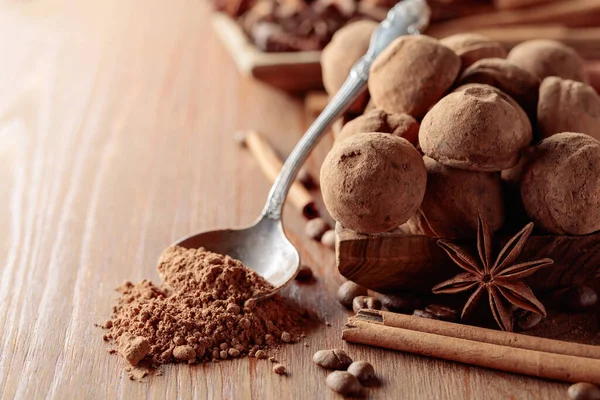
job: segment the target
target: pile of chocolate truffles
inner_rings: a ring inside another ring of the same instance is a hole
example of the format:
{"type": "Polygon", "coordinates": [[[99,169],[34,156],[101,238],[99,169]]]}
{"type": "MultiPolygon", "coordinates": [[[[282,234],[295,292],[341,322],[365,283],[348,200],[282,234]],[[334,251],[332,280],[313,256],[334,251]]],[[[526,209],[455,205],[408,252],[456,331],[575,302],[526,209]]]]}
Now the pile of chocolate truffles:
{"type": "MultiPolygon", "coordinates": [[[[404,232],[450,238],[471,237],[476,234],[478,214],[486,220],[491,230],[496,231],[510,223],[533,221],[541,232],[558,235],[587,235],[600,229],[600,95],[587,83],[582,58],[572,49],[556,41],[536,40],[520,43],[509,52],[500,44],[478,34],[464,33],[438,40],[424,35],[407,36],[396,39],[372,64],[367,95],[353,107],[362,107],[358,116],[344,125],[321,168],[321,187],[325,203],[332,216],[345,228],[361,233],[374,234],[402,228],[404,232]]],[[[326,89],[331,96],[340,88],[342,76],[347,76],[352,64],[365,51],[372,28],[351,24],[338,32],[323,53],[322,64],[326,89]]]]}

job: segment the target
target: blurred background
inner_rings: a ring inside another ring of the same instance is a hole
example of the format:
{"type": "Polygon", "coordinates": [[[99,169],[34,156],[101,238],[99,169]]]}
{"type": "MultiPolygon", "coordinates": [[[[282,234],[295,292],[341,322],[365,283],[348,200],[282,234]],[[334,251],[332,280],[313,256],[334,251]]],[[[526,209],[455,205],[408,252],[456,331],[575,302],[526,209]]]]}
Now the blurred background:
{"type": "MultiPolygon", "coordinates": [[[[214,10],[222,14],[214,16],[215,26],[224,42],[231,48],[233,57],[239,60],[244,59],[239,64],[259,78],[285,89],[299,91],[318,88],[320,79],[318,65],[319,53],[331,40],[334,34],[345,25],[360,20],[381,21],[396,1],[388,0],[212,0],[214,10]],[[306,77],[298,78],[293,82],[281,82],[274,72],[265,70],[267,66],[279,66],[279,73],[313,75],[313,80],[306,77]],[[254,48],[246,52],[238,44],[246,40],[254,48]],[[234,39],[237,33],[246,39],[234,39]]],[[[574,48],[586,59],[590,61],[590,69],[598,69],[594,60],[600,59],[600,1],[596,0],[428,0],[432,13],[431,24],[425,33],[438,38],[464,32],[475,32],[483,34],[503,44],[509,49],[521,42],[533,39],[548,39],[557,40],[574,48]]]]}

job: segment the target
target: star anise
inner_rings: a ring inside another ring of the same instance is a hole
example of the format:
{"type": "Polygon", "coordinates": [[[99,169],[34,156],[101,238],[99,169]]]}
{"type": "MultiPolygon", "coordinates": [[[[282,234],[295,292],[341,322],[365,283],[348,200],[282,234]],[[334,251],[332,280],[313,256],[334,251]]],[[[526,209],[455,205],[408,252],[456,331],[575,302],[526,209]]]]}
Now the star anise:
{"type": "Polygon", "coordinates": [[[533,230],[533,223],[528,224],[507,243],[497,256],[496,260],[492,264],[492,241],[487,223],[479,216],[478,220],[477,247],[479,258],[474,257],[467,251],[451,242],[439,239],[438,244],[460,268],[466,271],[457,275],[453,278],[437,285],[431,290],[437,294],[454,294],[475,289],[463,308],[461,319],[471,314],[482,295],[487,291],[491,310],[494,318],[502,330],[513,331],[513,317],[511,305],[539,314],[546,317],[546,311],[543,305],[535,296],[530,287],[521,280],[531,275],[540,269],[554,263],[550,258],[514,264],[522,251],[527,240],[533,230]]]}

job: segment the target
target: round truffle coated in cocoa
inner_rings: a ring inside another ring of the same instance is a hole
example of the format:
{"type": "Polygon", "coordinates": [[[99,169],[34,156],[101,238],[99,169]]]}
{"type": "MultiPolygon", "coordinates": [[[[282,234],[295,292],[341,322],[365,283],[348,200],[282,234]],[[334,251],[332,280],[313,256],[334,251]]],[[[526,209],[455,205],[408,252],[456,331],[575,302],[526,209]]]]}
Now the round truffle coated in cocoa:
{"type": "Polygon", "coordinates": [[[430,37],[420,35],[418,36],[404,36],[397,39],[388,46],[376,59],[371,67],[369,82],[369,90],[375,105],[389,113],[406,113],[418,118],[422,117],[432,105],[438,101],[452,84],[458,75],[460,68],[460,59],[454,52],[430,37]]]}
{"type": "Polygon", "coordinates": [[[577,81],[586,82],[587,78],[583,60],[574,49],[556,41],[551,40],[539,39],[524,42],[514,47],[507,56],[507,60],[520,67],[528,71],[542,80],[549,76],[556,76],[577,81]]]}
{"type": "MultiPolygon", "coordinates": [[[[339,90],[348,76],[353,65],[357,61],[367,52],[369,45],[371,36],[373,32],[378,25],[375,21],[361,20],[349,24],[337,31],[334,35],[330,43],[323,49],[321,57],[321,64],[323,79],[323,83],[328,94],[333,95],[339,90]]],[[[368,97],[363,95],[359,102],[364,106],[368,97]]]]}
{"type": "Polygon", "coordinates": [[[507,52],[501,43],[492,40],[484,35],[473,33],[460,33],[441,39],[440,43],[454,51],[461,59],[462,67],[463,70],[479,60],[489,58],[506,58],[507,52]]]}
{"type": "Polygon", "coordinates": [[[445,166],[430,158],[425,156],[424,160],[427,171],[427,187],[424,199],[416,214],[412,216],[408,223],[412,233],[451,238],[464,237],[471,237],[476,234],[478,222],[477,216],[481,215],[487,222],[491,231],[496,231],[502,227],[505,214],[501,181],[498,173],[461,170],[445,166]]]}
{"type": "Polygon", "coordinates": [[[419,126],[418,122],[411,116],[407,114],[389,114],[384,111],[379,109],[375,109],[362,115],[347,123],[336,138],[337,141],[340,141],[351,136],[361,133],[376,132],[385,133],[389,133],[395,136],[402,137],[410,142],[414,145],[417,143],[419,126]]]}
{"type": "Polygon", "coordinates": [[[540,95],[540,100],[538,104],[538,127],[542,139],[561,132],[577,132],[586,134],[600,140],[600,96],[592,87],[584,83],[553,77],[548,77],[543,81],[539,91],[540,95]]]}
{"type": "Polygon", "coordinates": [[[426,171],[422,158],[413,146],[404,139],[382,133],[361,133],[340,142],[329,152],[321,168],[321,186],[324,202],[331,215],[346,228],[362,233],[375,233],[389,231],[404,223],[417,209],[423,199],[426,183],[426,171]]]}
{"type": "Polygon", "coordinates": [[[496,87],[516,100],[525,111],[530,115],[535,115],[538,99],[538,91],[540,84],[540,80],[529,72],[519,67],[504,59],[498,58],[486,58],[476,62],[464,71],[458,80],[457,85],[461,85],[473,83],[480,84],[485,84],[496,87]]]}
{"type": "Polygon", "coordinates": [[[528,115],[522,107],[510,96],[504,92],[497,88],[489,85],[469,83],[464,85],[460,86],[453,91],[455,92],[459,92],[472,87],[479,88],[484,88],[493,91],[512,106],[518,113],[524,129],[524,135],[520,138],[523,140],[519,143],[523,146],[526,146],[531,144],[533,137],[533,128],[531,122],[528,115]]]}
{"type": "Polygon", "coordinates": [[[600,230],[600,142],[588,135],[577,133],[559,133],[543,140],[537,145],[534,153],[525,167],[521,183],[521,195],[526,212],[537,225],[550,233],[561,235],[584,235],[600,230]]]}
{"type": "Polygon", "coordinates": [[[426,155],[445,165],[457,168],[479,171],[499,171],[513,167],[519,160],[521,148],[531,141],[531,131],[525,123],[526,116],[505,99],[509,96],[498,93],[497,89],[484,85],[471,85],[471,86],[452,93],[445,97],[430,110],[421,123],[419,138],[421,148],[426,155]]]}

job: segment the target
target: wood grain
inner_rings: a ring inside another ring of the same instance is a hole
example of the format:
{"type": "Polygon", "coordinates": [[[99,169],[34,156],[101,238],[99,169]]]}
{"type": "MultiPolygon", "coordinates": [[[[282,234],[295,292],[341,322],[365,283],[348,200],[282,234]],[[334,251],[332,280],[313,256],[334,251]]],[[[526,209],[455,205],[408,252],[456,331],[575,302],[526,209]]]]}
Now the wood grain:
{"type": "MultiPolygon", "coordinates": [[[[355,358],[373,362],[383,385],[370,391],[373,398],[442,399],[516,398],[521,399],[564,399],[567,385],[405,354],[344,344],[339,335],[349,313],[335,303],[333,292],[342,280],[335,270],[333,253],[303,236],[304,220],[292,209],[286,208],[285,223],[305,262],[313,267],[318,278],[314,285],[292,285],[284,294],[319,313],[332,327],[323,324],[307,336],[306,344],[285,346],[277,356],[289,368],[290,376],[284,378],[271,372],[271,363],[247,359],[198,366],[174,365],[164,367],[164,375],[141,384],[127,380],[122,359],[108,354],[101,331],[92,324],[106,320],[116,295],[113,289],[125,280],[159,279],[154,265],[162,249],[178,238],[195,231],[250,223],[261,211],[269,186],[251,155],[235,146],[233,135],[238,129],[253,128],[265,133],[279,152],[288,153],[306,125],[302,102],[240,75],[211,29],[205,2],[194,0],[90,0],[85,2],[41,0],[0,2],[0,227],[0,399],[130,399],[147,398],[268,399],[339,398],[325,388],[326,372],[313,365],[310,358],[316,349],[342,346],[355,358]]],[[[308,162],[314,175],[332,140],[325,139],[308,162]]]]}
{"type": "MultiPolygon", "coordinates": [[[[457,274],[462,272],[437,244],[438,238],[421,235],[413,235],[398,231],[370,235],[354,232],[336,224],[337,242],[337,268],[343,276],[370,289],[380,292],[418,291],[428,293],[434,285],[457,274]]],[[[553,259],[554,264],[539,271],[527,280],[534,291],[545,291],[584,283],[600,275],[600,233],[581,236],[552,236],[534,235],[529,238],[518,260],[522,262],[541,259],[547,257],[553,259]]],[[[500,246],[507,242],[511,236],[507,235],[497,239],[500,246]]]]}

